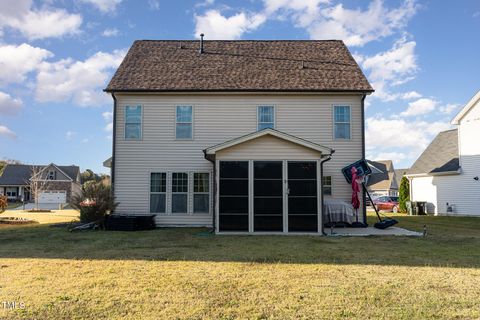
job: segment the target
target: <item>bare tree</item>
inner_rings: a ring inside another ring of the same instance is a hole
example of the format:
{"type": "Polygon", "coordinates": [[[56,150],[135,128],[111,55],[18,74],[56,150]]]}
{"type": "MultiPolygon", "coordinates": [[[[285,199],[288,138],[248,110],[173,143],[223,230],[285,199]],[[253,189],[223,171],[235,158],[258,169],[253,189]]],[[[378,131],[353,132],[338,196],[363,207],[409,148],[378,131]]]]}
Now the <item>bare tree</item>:
{"type": "Polygon", "coordinates": [[[43,192],[50,191],[51,185],[48,180],[48,176],[44,174],[45,167],[39,166],[32,166],[30,179],[27,183],[30,189],[30,197],[34,199],[35,205],[35,210],[39,210],[39,195],[43,192]]]}

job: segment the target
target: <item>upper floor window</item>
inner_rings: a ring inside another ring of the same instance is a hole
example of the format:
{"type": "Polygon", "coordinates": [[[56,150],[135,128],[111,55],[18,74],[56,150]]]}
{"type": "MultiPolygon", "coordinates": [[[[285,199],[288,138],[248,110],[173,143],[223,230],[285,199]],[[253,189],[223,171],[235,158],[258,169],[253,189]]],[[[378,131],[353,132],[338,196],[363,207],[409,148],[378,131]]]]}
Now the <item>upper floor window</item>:
{"type": "Polygon", "coordinates": [[[48,170],[47,180],[55,180],[56,172],[54,170],[50,170],[49,172],[48,170]]]}
{"type": "Polygon", "coordinates": [[[142,136],[142,106],[126,106],[125,111],[125,140],[141,140],[142,136]]]}
{"type": "Polygon", "coordinates": [[[350,139],[351,137],[350,111],[350,106],[334,106],[334,139],[350,139]]]}
{"type": "Polygon", "coordinates": [[[193,114],[192,106],[176,106],[176,139],[193,139],[193,117],[192,112],[193,114]]]}
{"type": "Polygon", "coordinates": [[[258,106],[258,113],[257,117],[258,125],[257,124],[258,130],[261,130],[267,128],[274,128],[275,126],[275,116],[274,107],[272,106],[258,106]]]}

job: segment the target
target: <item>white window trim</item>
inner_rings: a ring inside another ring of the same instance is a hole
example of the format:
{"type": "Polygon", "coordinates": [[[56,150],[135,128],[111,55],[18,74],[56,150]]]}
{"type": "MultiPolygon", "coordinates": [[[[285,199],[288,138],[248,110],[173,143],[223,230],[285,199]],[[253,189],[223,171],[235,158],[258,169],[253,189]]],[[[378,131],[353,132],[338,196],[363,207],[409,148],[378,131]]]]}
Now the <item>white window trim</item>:
{"type": "Polygon", "coordinates": [[[140,104],[135,104],[137,105],[125,105],[124,108],[124,120],[123,118],[124,126],[124,140],[127,141],[142,141],[143,139],[143,125],[144,121],[143,117],[144,113],[144,106],[140,104]],[[140,122],[140,135],[139,139],[135,139],[129,138],[126,137],[127,115],[127,107],[140,107],[141,111],[140,122]]]}
{"type": "Polygon", "coordinates": [[[191,214],[194,215],[209,215],[211,214],[212,192],[212,173],[209,171],[193,171],[192,174],[192,188],[191,193],[192,205],[191,214]],[[194,196],[197,194],[206,194],[209,196],[208,201],[208,211],[206,212],[195,212],[194,209],[195,209],[194,204],[194,196]],[[201,173],[208,174],[208,191],[206,192],[195,192],[195,174],[203,174],[201,173]]]}
{"type": "Polygon", "coordinates": [[[190,141],[194,140],[194,136],[195,132],[194,128],[195,116],[195,106],[190,104],[177,104],[179,105],[175,105],[175,121],[174,132],[175,140],[182,141],[190,141]],[[191,122],[177,122],[177,117],[178,107],[184,107],[182,106],[187,106],[192,108],[192,111],[191,122]],[[189,138],[178,138],[177,135],[177,124],[191,124],[192,129],[191,132],[191,137],[189,138]]]}
{"type": "MultiPolygon", "coordinates": [[[[273,109],[273,129],[276,129],[276,124],[277,120],[276,115],[276,106],[274,105],[265,104],[263,105],[257,105],[256,111],[257,115],[256,114],[257,122],[257,126],[256,124],[257,131],[261,130],[259,128],[261,121],[260,123],[259,111],[261,107],[272,107],[273,109]]],[[[261,122],[264,123],[270,123],[268,122],[261,122]]]]}
{"type": "Polygon", "coordinates": [[[348,104],[336,104],[332,106],[332,132],[333,140],[343,141],[347,141],[352,140],[352,109],[350,105],[348,104]],[[335,108],[338,107],[348,107],[349,113],[349,117],[350,121],[348,122],[336,122],[335,119],[335,108]],[[348,123],[349,125],[349,138],[337,138],[335,135],[335,127],[336,123],[343,124],[348,123]]]}
{"type": "Polygon", "coordinates": [[[167,215],[168,209],[168,203],[167,199],[168,189],[168,173],[164,171],[151,171],[148,176],[149,182],[149,188],[148,207],[149,213],[153,214],[162,215],[167,215]],[[152,192],[151,189],[151,175],[155,173],[164,174],[165,174],[165,192],[152,192]],[[165,194],[165,209],[163,213],[161,212],[152,212],[151,209],[151,195],[153,194],[165,194]]]}

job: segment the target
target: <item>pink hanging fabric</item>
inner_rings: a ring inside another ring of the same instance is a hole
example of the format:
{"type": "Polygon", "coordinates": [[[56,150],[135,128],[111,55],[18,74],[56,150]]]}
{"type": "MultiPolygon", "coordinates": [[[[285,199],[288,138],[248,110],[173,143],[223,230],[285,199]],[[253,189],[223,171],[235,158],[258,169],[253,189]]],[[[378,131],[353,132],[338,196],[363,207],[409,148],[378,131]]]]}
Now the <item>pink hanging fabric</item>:
{"type": "Polygon", "coordinates": [[[357,169],[354,167],[351,168],[352,182],[352,197],[351,202],[354,209],[358,209],[360,206],[360,201],[358,195],[358,193],[360,190],[357,179],[357,169]]]}

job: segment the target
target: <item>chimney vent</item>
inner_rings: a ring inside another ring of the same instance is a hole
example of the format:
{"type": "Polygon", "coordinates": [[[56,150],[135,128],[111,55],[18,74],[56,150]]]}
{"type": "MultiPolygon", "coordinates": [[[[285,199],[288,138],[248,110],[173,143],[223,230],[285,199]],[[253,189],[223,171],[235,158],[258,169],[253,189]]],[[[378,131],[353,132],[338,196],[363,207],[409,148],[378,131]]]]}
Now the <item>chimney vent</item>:
{"type": "Polygon", "coordinates": [[[200,47],[199,52],[200,54],[204,53],[204,43],[203,39],[204,35],[202,32],[200,35],[200,47]]]}

